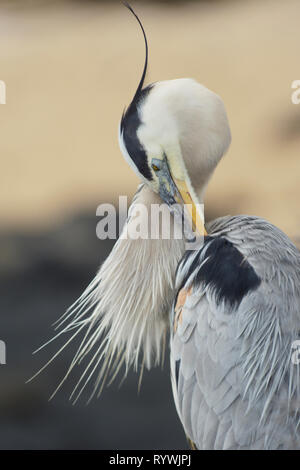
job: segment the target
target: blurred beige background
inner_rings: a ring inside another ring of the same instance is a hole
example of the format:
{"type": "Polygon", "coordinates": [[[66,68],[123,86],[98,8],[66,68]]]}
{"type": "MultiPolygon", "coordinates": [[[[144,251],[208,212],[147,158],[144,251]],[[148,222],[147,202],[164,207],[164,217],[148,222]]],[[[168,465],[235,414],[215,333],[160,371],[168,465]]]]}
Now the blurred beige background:
{"type": "MultiPolygon", "coordinates": [[[[115,200],[119,194],[133,194],[139,181],[120,154],[117,137],[118,123],[124,106],[129,104],[139,79],[144,58],[143,40],[135,20],[119,2],[11,2],[0,3],[0,78],[7,84],[7,104],[0,106],[0,137],[1,172],[0,227],[32,228],[46,226],[88,206],[94,208],[104,200],[115,200]]],[[[144,24],[150,44],[150,64],[147,82],[183,77],[193,77],[221,95],[226,105],[231,125],[233,141],[229,152],[217,170],[208,190],[206,202],[211,215],[230,213],[247,213],[265,217],[293,236],[300,231],[299,181],[300,167],[300,107],[291,103],[291,81],[300,78],[298,46],[300,42],[300,0],[254,0],[250,1],[188,2],[167,4],[132,1],[144,24]]]]}

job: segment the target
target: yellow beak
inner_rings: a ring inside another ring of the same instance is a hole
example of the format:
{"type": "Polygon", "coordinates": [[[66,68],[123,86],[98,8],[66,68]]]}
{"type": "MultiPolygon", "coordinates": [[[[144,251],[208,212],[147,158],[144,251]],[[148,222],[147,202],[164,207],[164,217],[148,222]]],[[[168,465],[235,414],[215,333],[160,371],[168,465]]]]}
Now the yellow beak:
{"type": "Polygon", "coordinates": [[[174,182],[183,201],[177,201],[178,203],[183,202],[186,206],[191,218],[193,231],[198,233],[201,237],[202,236],[208,235],[204,225],[204,217],[201,213],[199,209],[200,209],[193,200],[190,194],[189,190],[185,181],[173,177],[174,182]]]}

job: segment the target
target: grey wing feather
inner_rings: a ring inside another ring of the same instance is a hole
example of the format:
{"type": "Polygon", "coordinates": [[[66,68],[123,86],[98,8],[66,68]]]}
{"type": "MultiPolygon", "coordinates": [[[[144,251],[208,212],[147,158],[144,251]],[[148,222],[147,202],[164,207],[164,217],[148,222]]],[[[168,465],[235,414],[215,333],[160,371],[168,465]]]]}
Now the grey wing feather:
{"type": "Polygon", "coordinates": [[[200,272],[200,266],[208,252],[205,244],[202,253],[191,255],[191,263],[187,260],[177,274],[177,287],[191,288],[181,311],[181,320],[171,338],[171,367],[173,392],[178,413],[187,435],[195,444],[198,449],[298,449],[300,445],[299,422],[300,389],[299,382],[299,366],[291,362],[292,342],[299,337],[300,325],[300,256],[298,251],[281,231],[261,219],[246,217],[222,218],[213,224],[210,231],[211,240],[221,236],[234,245],[254,269],[261,281],[254,289],[249,291],[234,305],[226,300],[226,294],[220,299],[212,276],[206,284],[203,278],[196,282],[196,277],[188,273],[189,267],[196,265],[192,262],[198,255],[199,262],[196,271],[200,272]]]}

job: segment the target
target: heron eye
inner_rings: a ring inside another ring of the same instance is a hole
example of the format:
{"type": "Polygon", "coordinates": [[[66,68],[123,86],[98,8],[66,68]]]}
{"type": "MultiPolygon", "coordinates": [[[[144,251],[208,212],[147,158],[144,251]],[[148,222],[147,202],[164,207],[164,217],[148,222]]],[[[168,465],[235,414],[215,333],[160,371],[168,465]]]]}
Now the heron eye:
{"type": "Polygon", "coordinates": [[[159,171],[159,168],[154,164],[152,164],[152,167],[155,172],[159,171]]]}

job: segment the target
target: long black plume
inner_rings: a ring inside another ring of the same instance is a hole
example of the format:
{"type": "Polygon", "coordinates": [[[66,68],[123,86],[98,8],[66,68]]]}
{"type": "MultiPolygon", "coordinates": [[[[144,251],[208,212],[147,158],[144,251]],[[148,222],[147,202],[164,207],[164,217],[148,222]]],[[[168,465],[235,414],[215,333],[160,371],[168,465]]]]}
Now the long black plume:
{"type": "Polygon", "coordinates": [[[143,26],[142,23],[137,15],[131,6],[127,2],[123,2],[124,6],[130,10],[130,11],[134,16],[138,22],[141,28],[144,37],[145,45],[145,59],[144,66],[141,78],[138,86],[133,99],[132,101],[134,102],[141,91],[143,87],[144,82],[147,71],[148,61],[148,46],[146,34],[143,26]]]}

